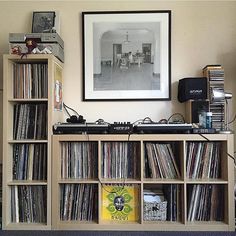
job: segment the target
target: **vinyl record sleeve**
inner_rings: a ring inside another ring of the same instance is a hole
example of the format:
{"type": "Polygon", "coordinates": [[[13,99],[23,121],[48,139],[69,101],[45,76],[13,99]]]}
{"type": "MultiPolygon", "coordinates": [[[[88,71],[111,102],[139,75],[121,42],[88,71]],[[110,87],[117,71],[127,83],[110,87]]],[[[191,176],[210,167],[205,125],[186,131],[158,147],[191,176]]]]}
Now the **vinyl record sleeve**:
{"type": "Polygon", "coordinates": [[[119,222],[137,222],[139,219],[139,206],[140,202],[139,197],[139,189],[138,185],[117,185],[113,184],[115,185],[103,185],[102,190],[102,220],[108,221],[119,222]]]}

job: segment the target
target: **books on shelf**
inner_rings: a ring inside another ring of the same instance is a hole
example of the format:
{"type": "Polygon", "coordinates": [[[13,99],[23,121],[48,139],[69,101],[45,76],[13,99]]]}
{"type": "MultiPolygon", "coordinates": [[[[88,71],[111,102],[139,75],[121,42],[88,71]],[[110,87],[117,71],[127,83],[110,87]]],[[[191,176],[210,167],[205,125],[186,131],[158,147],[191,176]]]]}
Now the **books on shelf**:
{"type": "Polygon", "coordinates": [[[180,174],[178,169],[178,165],[177,165],[172,147],[170,143],[166,144],[162,143],[145,143],[145,173],[145,177],[148,178],[179,178],[180,174]]]}
{"type": "Polygon", "coordinates": [[[101,220],[119,223],[124,222],[138,222],[139,218],[139,207],[140,203],[139,192],[139,186],[134,184],[103,184],[102,187],[102,213],[101,220]]]}

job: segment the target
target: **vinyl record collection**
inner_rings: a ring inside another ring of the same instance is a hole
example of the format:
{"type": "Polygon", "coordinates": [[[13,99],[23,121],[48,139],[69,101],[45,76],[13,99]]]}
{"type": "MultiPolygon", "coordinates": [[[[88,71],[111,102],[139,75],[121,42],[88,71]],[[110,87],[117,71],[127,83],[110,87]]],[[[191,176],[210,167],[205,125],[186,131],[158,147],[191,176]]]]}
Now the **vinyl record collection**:
{"type": "Polygon", "coordinates": [[[47,205],[46,194],[46,187],[44,186],[27,186],[22,185],[18,186],[12,186],[11,189],[11,218],[12,222],[19,223],[19,222],[32,223],[45,223],[47,218],[46,205],[47,205]]]}
{"type": "Polygon", "coordinates": [[[21,104],[15,104],[14,107],[13,128],[13,138],[17,140],[22,139],[46,139],[47,137],[47,116],[44,114],[47,114],[47,104],[41,103],[43,104],[36,104],[25,103],[21,104]]]}
{"type": "Polygon", "coordinates": [[[224,190],[222,185],[204,184],[194,184],[194,185],[188,187],[188,212],[187,217],[188,221],[222,221],[224,217],[224,201],[225,203],[224,196],[224,190]]]}
{"type": "Polygon", "coordinates": [[[74,220],[81,221],[92,221],[97,219],[97,204],[96,206],[97,200],[97,186],[92,184],[62,184],[60,188],[60,219],[64,221],[74,220]]]}
{"type": "Polygon", "coordinates": [[[114,179],[125,178],[131,178],[135,179],[137,176],[138,161],[136,160],[140,160],[140,157],[139,144],[135,142],[103,142],[102,145],[102,158],[101,162],[102,168],[101,170],[102,178],[110,178],[114,179]]]}
{"type": "Polygon", "coordinates": [[[172,148],[171,144],[151,143],[145,143],[145,177],[148,178],[176,178],[180,177],[180,174],[178,168],[172,148]]]}
{"type": "Polygon", "coordinates": [[[88,179],[92,179],[97,178],[98,174],[97,168],[98,164],[97,165],[98,159],[98,150],[97,143],[95,142],[62,142],[61,149],[61,177],[64,179],[71,178],[88,179]]]}
{"type": "Polygon", "coordinates": [[[13,80],[14,86],[13,97],[16,98],[23,98],[27,99],[34,98],[47,98],[48,94],[48,65],[43,63],[37,64],[21,64],[17,63],[19,64],[14,64],[13,69],[13,80]]]}
{"type": "Polygon", "coordinates": [[[188,142],[186,148],[187,146],[187,154],[188,152],[187,159],[187,177],[192,179],[199,178],[219,178],[220,176],[220,147],[221,147],[219,142],[188,142]]]}
{"type": "Polygon", "coordinates": [[[47,178],[47,144],[13,144],[13,179],[16,180],[46,180],[47,178]]]}

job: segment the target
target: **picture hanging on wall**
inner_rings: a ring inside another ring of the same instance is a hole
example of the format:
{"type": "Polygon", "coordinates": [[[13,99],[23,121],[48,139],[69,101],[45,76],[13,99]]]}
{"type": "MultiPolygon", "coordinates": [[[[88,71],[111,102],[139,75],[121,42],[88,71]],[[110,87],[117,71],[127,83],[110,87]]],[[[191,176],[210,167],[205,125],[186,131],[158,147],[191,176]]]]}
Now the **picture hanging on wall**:
{"type": "Polygon", "coordinates": [[[110,100],[171,100],[171,58],[171,11],[167,10],[165,11],[148,11],[114,12],[82,12],[83,40],[83,101],[110,100]]]}

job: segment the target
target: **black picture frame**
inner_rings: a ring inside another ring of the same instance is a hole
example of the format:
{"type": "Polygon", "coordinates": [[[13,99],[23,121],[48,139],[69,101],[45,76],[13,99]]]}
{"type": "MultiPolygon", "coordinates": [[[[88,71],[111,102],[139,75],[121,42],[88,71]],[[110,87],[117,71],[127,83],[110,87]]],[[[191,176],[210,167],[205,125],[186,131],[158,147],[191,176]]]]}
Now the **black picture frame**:
{"type": "Polygon", "coordinates": [[[32,23],[32,33],[47,33],[54,32],[55,30],[55,24],[56,12],[54,11],[35,11],[33,12],[32,23]]]}
{"type": "Polygon", "coordinates": [[[162,10],[160,11],[114,11],[82,12],[82,29],[83,63],[83,101],[95,101],[150,100],[171,100],[171,10],[162,10]]]}

